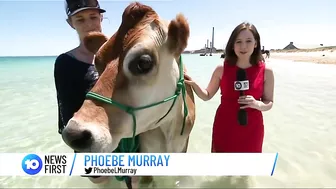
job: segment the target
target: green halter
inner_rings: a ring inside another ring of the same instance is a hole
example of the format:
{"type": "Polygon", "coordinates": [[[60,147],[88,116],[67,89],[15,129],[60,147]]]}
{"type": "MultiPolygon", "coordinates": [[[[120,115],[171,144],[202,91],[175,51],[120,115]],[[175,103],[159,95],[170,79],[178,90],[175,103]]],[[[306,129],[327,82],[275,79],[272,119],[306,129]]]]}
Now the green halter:
{"type": "MultiPolygon", "coordinates": [[[[136,132],[136,120],[135,111],[145,109],[162,104],[169,101],[173,100],[173,104],[168,111],[163,117],[159,119],[157,123],[159,123],[163,118],[167,116],[175,104],[177,98],[182,92],[182,96],[184,105],[184,116],[181,134],[182,135],[184,131],[185,126],[186,118],[188,114],[188,110],[186,100],[186,90],[184,80],[184,73],[182,60],[182,56],[179,57],[180,65],[180,74],[175,93],[174,95],[165,99],[161,101],[144,106],[138,107],[133,107],[122,104],[112,100],[112,99],[105,97],[93,92],[87,92],[86,97],[106,103],[117,107],[123,110],[132,116],[133,122],[133,136],[130,138],[123,138],[120,142],[117,149],[113,152],[118,153],[134,153],[138,151],[139,147],[139,136],[135,136],[136,132]]],[[[117,180],[121,181],[125,180],[126,176],[116,176],[117,180]]]]}

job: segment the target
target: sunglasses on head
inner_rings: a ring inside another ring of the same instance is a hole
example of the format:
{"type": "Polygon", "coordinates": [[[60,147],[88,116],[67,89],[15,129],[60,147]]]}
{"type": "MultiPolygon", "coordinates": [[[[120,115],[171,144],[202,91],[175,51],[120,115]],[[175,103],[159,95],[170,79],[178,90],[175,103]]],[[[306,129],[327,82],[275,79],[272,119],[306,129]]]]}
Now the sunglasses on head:
{"type": "Polygon", "coordinates": [[[69,14],[81,8],[85,8],[90,7],[95,8],[99,8],[99,5],[97,0],[67,0],[67,13],[69,14]]]}

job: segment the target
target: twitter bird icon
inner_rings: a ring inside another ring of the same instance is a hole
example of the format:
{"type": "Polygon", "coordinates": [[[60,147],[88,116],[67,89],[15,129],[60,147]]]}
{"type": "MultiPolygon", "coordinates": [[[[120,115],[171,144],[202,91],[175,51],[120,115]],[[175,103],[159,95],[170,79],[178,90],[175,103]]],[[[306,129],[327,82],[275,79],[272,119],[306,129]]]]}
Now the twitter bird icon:
{"type": "Polygon", "coordinates": [[[85,174],[90,174],[92,171],[92,167],[88,167],[90,168],[85,168],[85,174]]]}

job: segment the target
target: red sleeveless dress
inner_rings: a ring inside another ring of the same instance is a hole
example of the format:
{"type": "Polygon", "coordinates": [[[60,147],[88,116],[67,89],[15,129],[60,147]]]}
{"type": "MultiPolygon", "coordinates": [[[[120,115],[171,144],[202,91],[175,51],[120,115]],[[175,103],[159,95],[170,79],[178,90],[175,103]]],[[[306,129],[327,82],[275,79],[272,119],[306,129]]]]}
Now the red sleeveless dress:
{"type": "MultiPolygon", "coordinates": [[[[262,149],[264,134],[264,128],[262,112],[251,108],[246,108],[248,124],[244,126],[238,124],[237,114],[241,106],[238,104],[239,92],[234,90],[234,82],[236,79],[236,73],[239,68],[235,65],[230,65],[224,62],[224,68],[222,78],[220,82],[221,98],[221,103],[217,109],[213,125],[212,142],[212,153],[261,153],[262,149]]],[[[246,69],[246,74],[249,81],[249,90],[245,91],[245,95],[251,95],[257,100],[261,100],[263,93],[265,64],[261,60],[257,65],[252,66],[246,69]]]]}

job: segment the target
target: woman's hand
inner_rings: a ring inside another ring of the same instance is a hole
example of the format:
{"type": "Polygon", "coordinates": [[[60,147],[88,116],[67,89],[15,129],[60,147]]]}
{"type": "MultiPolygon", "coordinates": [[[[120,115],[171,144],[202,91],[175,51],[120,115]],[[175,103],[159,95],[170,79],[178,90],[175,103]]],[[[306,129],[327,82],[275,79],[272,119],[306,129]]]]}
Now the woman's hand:
{"type": "Polygon", "coordinates": [[[186,72],[184,72],[184,75],[185,83],[191,86],[193,86],[195,83],[189,75],[188,76],[186,72]]]}
{"type": "Polygon", "coordinates": [[[244,104],[244,106],[240,107],[240,109],[251,108],[253,108],[259,110],[260,106],[260,101],[257,101],[253,96],[247,95],[245,96],[240,96],[238,100],[239,105],[240,104],[244,104]]]}
{"type": "Polygon", "coordinates": [[[211,79],[206,89],[200,87],[198,83],[195,81],[184,71],[184,78],[185,84],[191,86],[193,90],[199,98],[203,100],[203,101],[207,101],[209,100],[215,95],[219,88],[220,84],[220,79],[223,72],[223,65],[218,65],[212,74],[212,75],[211,79]]]}

